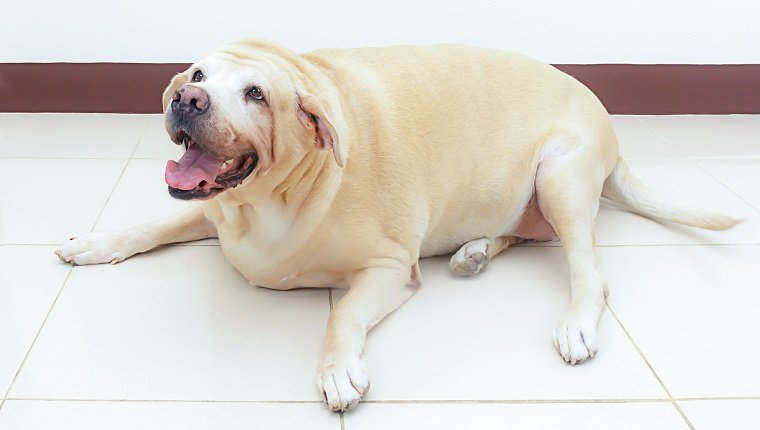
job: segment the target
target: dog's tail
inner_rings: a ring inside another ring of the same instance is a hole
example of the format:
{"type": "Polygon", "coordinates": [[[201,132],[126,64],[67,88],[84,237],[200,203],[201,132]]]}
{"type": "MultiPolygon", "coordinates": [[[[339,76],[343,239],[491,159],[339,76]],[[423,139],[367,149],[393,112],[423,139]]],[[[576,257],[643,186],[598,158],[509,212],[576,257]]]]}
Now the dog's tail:
{"type": "Polygon", "coordinates": [[[659,195],[642,184],[630,171],[623,159],[619,157],[616,166],[604,183],[602,196],[628,208],[633,212],[653,219],[669,221],[700,228],[712,230],[724,230],[730,228],[739,223],[742,219],[712,211],[688,206],[671,201],[665,197],[659,195]]]}

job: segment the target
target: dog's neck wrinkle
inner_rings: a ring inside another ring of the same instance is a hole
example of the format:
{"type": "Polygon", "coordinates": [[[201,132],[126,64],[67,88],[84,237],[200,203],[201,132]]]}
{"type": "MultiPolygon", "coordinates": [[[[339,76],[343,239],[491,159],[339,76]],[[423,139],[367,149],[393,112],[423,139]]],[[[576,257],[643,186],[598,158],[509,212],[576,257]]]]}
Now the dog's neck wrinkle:
{"type": "Polygon", "coordinates": [[[341,168],[333,161],[331,152],[311,150],[305,153],[282,179],[275,179],[271,174],[264,178],[273,182],[264,189],[260,188],[254,193],[243,190],[229,190],[241,192],[230,196],[230,192],[221,193],[220,198],[225,198],[228,209],[224,215],[224,219],[231,222],[241,231],[251,231],[252,227],[239,228],[255,217],[243,216],[248,210],[258,213],[257,208],[268,204],[282,207],[287,212],[286,216],[295,221],[283,237],[285,241],[280,243],[280,252],[284,255],[289,255],[303,249],[329,220],[328,215],[339,190],[343,174],[341,168]]]}
{"type": "Polygon", "coordinates": [[[272,197],[280,199],[291,212],[299,216],[310,211],[315,204],[315,197],[319,197],[319,204],[329,206],[338,186],[340,171],[332,160],[328,151],[307,151],[283,181],[274,189],[272,197]],[[328,184],[333,180],[335,184],[328,184]]]}

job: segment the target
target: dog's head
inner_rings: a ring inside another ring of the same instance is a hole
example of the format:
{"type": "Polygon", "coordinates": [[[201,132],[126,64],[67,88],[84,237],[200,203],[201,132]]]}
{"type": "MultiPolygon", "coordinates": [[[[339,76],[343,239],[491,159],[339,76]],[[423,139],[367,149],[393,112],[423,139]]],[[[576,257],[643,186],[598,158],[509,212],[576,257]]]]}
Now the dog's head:
{"type": "Polygon", "coordinates": [[[182,199],[203,199],[263,176],[274,170],[289,168],[288,162],[303,156],[308,151],[331,150],[338,165],[343,167],[346,161],[345,148],[341,146],[339,107],[330,98],[309,92],[308,87],[314,87],[305,68],[304,60],[283,48],[271,43],[251,41],[231,45],[213,53],[174,77],[162,96],[166,130],[174,143],[185,146],[186,151],[180,160],[167,162],[165,177],[171,196],[182,199]]]}

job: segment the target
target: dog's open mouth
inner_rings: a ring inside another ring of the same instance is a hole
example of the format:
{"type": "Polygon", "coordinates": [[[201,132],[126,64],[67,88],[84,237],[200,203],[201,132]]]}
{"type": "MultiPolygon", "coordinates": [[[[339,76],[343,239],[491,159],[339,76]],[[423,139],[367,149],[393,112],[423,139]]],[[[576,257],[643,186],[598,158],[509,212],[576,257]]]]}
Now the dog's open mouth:
{"type": "Polygon", "coordinates": [[[180,199],[186,200],[207,198],[229,188],[233,188],[241,184],[254,170],[259,159],[255,152],[247,153],[229,160],[219,159],[208,153],[184,131],[180,131],[177,136],[177,140],[186,146],[186,153],[176,162],[171,160],[166,163],[165,178],[171,196],[180,199]]]}

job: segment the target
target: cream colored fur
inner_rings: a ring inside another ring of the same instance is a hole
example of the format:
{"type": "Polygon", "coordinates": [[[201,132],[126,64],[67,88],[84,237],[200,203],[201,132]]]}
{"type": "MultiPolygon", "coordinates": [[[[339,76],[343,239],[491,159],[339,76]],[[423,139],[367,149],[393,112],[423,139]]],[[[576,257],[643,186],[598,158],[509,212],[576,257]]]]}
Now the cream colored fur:
{"type": "Polygon", "coordinates": [[[95,232],[63,244],[56,253],[65,261],[77,264],[117,262],[161,244],[217,236],[229,261],[255,285],[278,289],[347,285],[350,289],[329,317],[324,353],[319,368],[318,385],[332,411],[353,408],[370,387],[363,356],[364,338],[371,328],[415,293],[422,283],[417,261],[423,257],[453,253],[451,268],[459,274],[477,274],[497,252],[528,237],[522,237],[529,201],[536,201],[534,213],[542,214],[562,241],[570,264],[572,302],[554,331],[555,344],[562,357],[570,363],[581,362],[597,353],[596,325],[605,302],[606,287],[594,264],[593,225],[601,194],[649,216],[706,228],[728,228],[736,220],[682,208],[671,209],[637,183],[618,156],[618,144],[609,117],[598,99],[578,81],[552,67],[517,54],[455,45],[317,51],[299,56],[273,43],[249,40],[220,49],[173,79],[164,96],[165,107],[172,92],[188,82],[193,70],[201,67],[208,79],[200,84],[218,107],[218,152],[235,155],[255,148],[261,159],[256,171],[239,187],[223,192],[181,217],[139,226],[123,232],[95,232]],[[267,94],[268,106],[245,104],[238,95],[251,79],[259,83],[267,94]]]}

